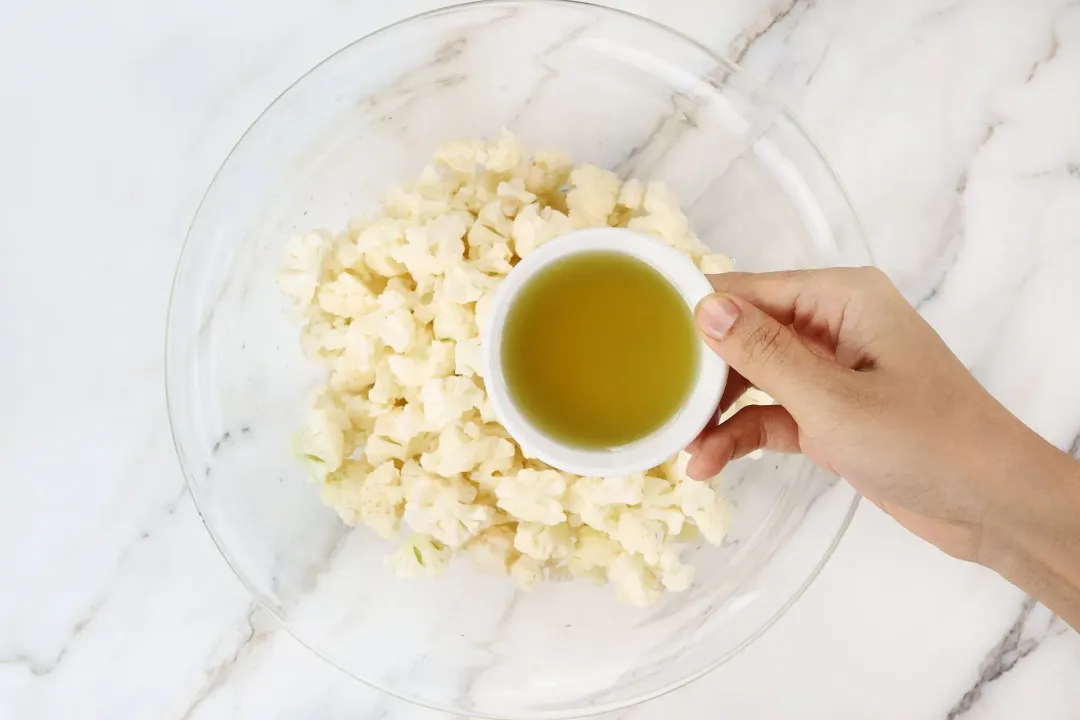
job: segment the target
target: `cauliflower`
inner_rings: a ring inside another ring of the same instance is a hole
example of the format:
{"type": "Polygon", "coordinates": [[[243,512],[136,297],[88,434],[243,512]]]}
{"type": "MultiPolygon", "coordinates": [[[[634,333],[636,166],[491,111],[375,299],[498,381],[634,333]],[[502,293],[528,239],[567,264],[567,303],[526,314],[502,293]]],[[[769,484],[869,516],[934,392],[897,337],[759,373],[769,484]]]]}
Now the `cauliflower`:
{"type": "Polygon", "coordinates": [[[681,592],[689,589],[693,582],[695,572],[694,568],[681,562],[678,549],[669,545],[662,552],[659,561],[659,575],[661,582],[667,590],[681,592]]]}
{"type": "Polygon", "coordinates": [[[607,578],[614,583],[617,597],[621,603],[634,607],[647,607],[655,602],[660,595],[662,586],[656,575],[640,556],[628,553],[622,553],[612,560],[607,569],[607,578]]]}
{"type": "Polygon", "coordinates": [[[710,253],[701,256],[698,261],[698,266],[702,273],[709,275],[726,273],[734,270],[734,264],[728,256],[717,253],[710,253]]]}
{"type": "Polygon", "coordinates": [[[541,209],[537,204],[531,204],[524,207],[516,216],[513,222],[511,234],[514,244],[514,250],[519,257],[524,258],[542,244],[574,229],[574,225],[568,216],[557,210],[549,207],[541,209]]]}
{"type": "Polygon", "coordinates": [[[341,412],[326,408],[315,408],[309,416],[308,423],[294,438],[294,450],[296,455],[304,461],[310,473],[321,482],[330,473],[341,467],[345,453],[345,439],[347,430],[351,427],[347,417],[341,412]]]}
{"type": "Polygon", "coordinates": [[[473,503],[476,497],[476,488],[459,477],[445,478],[432,478],[428,477],[415,482],[410,490],[403,520],[415,531],[428,534],[451,548],[460,547],[481,531],[492,524],[495,512],[493,507],[473,503]]]}
{"type": "Polygon", "coordinates": [[[458,341],[466,340],[479,335],[474,314],[468,308],[448,300],[440,299],[433,324],[435,337],[439,339],[458,341]]]}
{"type": "Polygon", "coordinates": [[[423,407],[423,416],[430,427],[437,429],[443,428],[456,421],[471,409],[479,409],[486,399],[483,392],[470,378],[453,375],[448,377],[431,379],[422,386],[419,397],[423,407]]]}
{"type": "Polygon", "coordinates": [[[354,274],[347,272],[341,272],[334,281],[325,283],[319,287],[317,297],[318,306],[326,312],[339,317],[352,319],[361,317],[375,308],[375,296],[369,288],[354,274]]]}
{"type": "Polygon", "coordinates": [[[493,449],[493,443],[499,438],[487,438],[475,439],[468,436],[461,425],[450,425],[439,434],[435,450],[423,454],[420,459],[421,466],[426,470],[440,476],[446,477],[473,472],[493,449]]]}
{"type": "Polygon", "coordinates": [[[524,555],[543,561],[564,559],[570,555],[572,544],[571,532],[569,526],[564,523],[552,526],[535,523],[519,522],[514,540],[514,548],[524,555]]]}
{"type": "Polygon", "coordinates": [[[375,436],[387,439],[403,447],[408,445],[412,440],[432,427],[426,420],[423,410],[418,405],[411,403],[401,407],[395,407],[385,414],[379,416],[374,419],[373,432],[375,436]]]}
{"type": "Polygon", "coordinates": [[[570,218],[576,228],[599,227],[607,226],[609,216],[615,209],[621,186],[621,181],[615,173],[592,165],[584,165],[570,173],[570,183],[572,187],[566,198],[570,218]]]}
{"type": "Polygon", "coordinates": [[[509,573],[511,577],[517,585],[523,589],[528,589],[544,579],[544,566],[537,560],[528,556],[520,556],[511,563],[509,573]]]}
{"type": "Polygon", "coordinates": [[[454,372],[458,375],[464,377],[476,376],[482,378],[483,362],[480,338],[476,337],[463,340],[456,343],[454,350],[454,372]]]}
{"type": "Polygon", "coordinates": [[[385,462],[372,470],[371,466],[362,462],[350,461],[336,477],[330,479],[323,487],[323,497],[331,502],[345,522],[352,525],[362,522],[372,528],[383,537],[392,538],[397,534],[399,521],[402,514],[403,495],[398,470],[392,462],[385,462]]]}
{"type": "Polygon", "coordinates": [[[730,505],[705,483],[693,480],[687,480],[679,485],[680,508],[685,515],[693,520],[700,531],[711,544],[718,545],[722,542],[730,523],[730,505]]]}
{"type": "MultiPolygon", "coordinates": [[[[683,543],[700,535],[709,543],[720,544],[730,523],[730,508],[711,486],[687,477],[685,452],[646,472],[623,477],[574,477],[529,457],[498,422],[484,386],[482,333],[497,286],[519,260],[554,238],[580,227],[623,226],[654,235],[690,257],[704,273],[727,272],[733,267],[728,257],[712,252],[696,237],[670,190],[658,183],[643,184],[592,165],[574,166],[570,157],[557,151],[537,151],[530,157],[511,133],[504,131],[490,144],[469,139],[444,145],[415,181],[389,187],[378,213],[353,219],[337,237],[322,229],[289,240],[276,282],[301,313],[301,349],[326,369],[326,381],[294,443],[297,456],[320,488],[322,499],[349,525],[366,525],[385,538],[397,537],[403,523],[410,533],[385,561],[398,576],[435,575],[458,553],[467,553],[478,567],[507,575],[523,589],[546,579],[577,578],[612,584],[620,601],[641,608],[654,602],[663,591],[683,592],[693,583],[693,568],[679,559],[683,543]]],[[[771,399],[751,389],[729,410],[771,399]]]]}
{"type": "Polygon", "coordinates": [[[585,526],[577,532],[577,540],[569,558],[568,567],[571,574],[577,577],[589,578],[599,582],[604,582],[607,578],[607,569],[613,561],[622,552],[622,548],[610,535],[585,526]]]}
{"type": "Polygon", "coordinates": [[[474,175],[478,164],[485,153],[483,142],[472,140],[450,142],[436,151],[434,159],[436,163],[455,173],[466,175],[474,175]]]}
{"type": "Polygon", "coordinates": [[[473,268],[462,265],[455,265],[445,271],[445,277],[439,293],[440,298],[445,300],[463,305],[476,302],[487,291],[494,288],[494,279],[473,268]]]}
{"type": "Polygon", "coordinates": [[[481,489],[492,492],[502,483],[504,479],[521,469],[517,464],[517,450],[514,444],[505,438],[495,437],[490,442],[490,454],[482,460],[477,469],[469,475],[471,481],[477,484],[481,489]]]}
{"type": "Polygon", "coordinates": [[[502,574],[508,573],[511,564],[517,556],[514,546],[515,532],[511,527],[504,525],[485,528],[474,538],[469,543],[467,548],[475,564],[485,570],[502,574]]]}
{"type": "Polygon", "coordinates": [[[508,173],[517,168],[521,162],[523,151],[517,137],[504,128],[496,141],[485,149],[481,162],[488,170],[499,173],[508,173]]]}
{"type": "Polygon", "coordinates": [[[562,497],[566,489],[566,483],[562,474],[553,470],[543,470],[523,469],[515,476],[504,479],[495,489],[499,507],[522,521],[540,523],[551,526],[564,522],[566,517],[562,504],[562,497]]]}
{"type": "Polygon", "coordinates": [[[314,297],[322,272],[323,265],[330,249],[331,237],[327,231],[317,231],[294,237],[286,246],[284,259],[277,277],[278,285],[282,292],[294,299],[302,309],[307,307],[314,297]]]}
{"type": "Polygon", "coordinates": [[[403,542],[396,551],[387,557],[387,565],[396,576],[408,578],[426,575],[433,575],[442,572],[450,558],[450,548],[431,536],[420,533],[412,533],[403,542]]]}

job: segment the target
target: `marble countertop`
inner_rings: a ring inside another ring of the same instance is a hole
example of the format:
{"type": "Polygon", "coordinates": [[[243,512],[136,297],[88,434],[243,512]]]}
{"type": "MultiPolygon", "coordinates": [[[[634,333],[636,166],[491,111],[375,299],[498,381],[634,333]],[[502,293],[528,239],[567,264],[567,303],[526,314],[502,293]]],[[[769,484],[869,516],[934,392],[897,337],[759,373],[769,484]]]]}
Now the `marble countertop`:
{"type": "MultiPolygon", "coordinates": [[[[324,664],[257,609],[211,543],[187,494],[171,443],[163,393],[164,320],[172,271],[189,221],[216,168],[244,129],[285,86],[322,58],[376,27],[440,3],[418,0],[340,0],[155,3],[63,0],[55,3],[10,3],[0,13],[0,199],[0,370],[0,539],[0,718],[446,718],[378,694],[324,664]]],[[[1048,439],[1080,456],[1080,338],[1075,321],[1080,289],[1080,4],[1061,0],[625,0],[609,3],[665,22],[718,49],[773,85],[815,135],[846,181],[879,262],[994,394],[1048,439]]],[[[1038,604],[984,569],[954,561],[906,533],[865,502],[837,553],[805,596],[763,637],[717,672],[675,693],[613,717],[635,720],[654,718],[1080,718],[1080,637],[1038,604]]]]}

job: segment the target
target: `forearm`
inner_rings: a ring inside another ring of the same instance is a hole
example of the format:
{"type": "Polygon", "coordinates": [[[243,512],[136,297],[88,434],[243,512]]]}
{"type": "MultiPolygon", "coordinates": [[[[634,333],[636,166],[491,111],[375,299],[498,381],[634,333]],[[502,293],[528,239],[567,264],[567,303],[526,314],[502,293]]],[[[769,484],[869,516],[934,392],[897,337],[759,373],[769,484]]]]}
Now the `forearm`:
{"type": "Polygon", "coordinates": [[[991,502],[985,519],[979,559],[982,563],[1043,603],[1074,628],[1080,630],[1080,463],[1038,438],[1026,456],[1024,474],[1011,478],[1009,493],[991,502]]]}

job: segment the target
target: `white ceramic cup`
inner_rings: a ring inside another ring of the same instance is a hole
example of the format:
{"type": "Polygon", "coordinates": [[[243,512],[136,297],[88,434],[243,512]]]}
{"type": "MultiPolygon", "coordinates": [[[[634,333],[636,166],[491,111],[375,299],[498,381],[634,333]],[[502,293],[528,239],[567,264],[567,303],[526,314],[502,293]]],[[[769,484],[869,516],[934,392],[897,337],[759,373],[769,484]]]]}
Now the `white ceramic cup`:
{"type": "Polygon", "coordinates": [[[565,444],[546,435],[530,423],[513,401],[508,391],[502,365],[502,339],[508,312],[523,287],[540,271],[552,263],[579,253],[601,251],[620,253],[643,261],[663,275],[683,297],[691,311],[701,299],[712,292],[711,284],[690,259],[657,239],[622,228],[594,228],[568,233],[544,244],[518,263],[496,290],[483,333],[483,356],[485,385],[498,419],[526,453],[560,470],[584,476],[619,476],[644,471],[659,465],[687,446],[709,422],[718,406],[728,373],[728,365],[700,341],[697,376],[685,403],[662,427],[637,441],[611,448],[585,449],[565,444]]]}

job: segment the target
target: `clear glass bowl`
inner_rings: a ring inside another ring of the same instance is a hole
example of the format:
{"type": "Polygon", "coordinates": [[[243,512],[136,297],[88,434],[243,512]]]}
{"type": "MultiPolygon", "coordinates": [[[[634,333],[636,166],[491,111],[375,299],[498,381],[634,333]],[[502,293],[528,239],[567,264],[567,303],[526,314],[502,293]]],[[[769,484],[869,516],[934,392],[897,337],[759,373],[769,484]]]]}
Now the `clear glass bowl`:
{"type": "Polygon", "coordinates": [[[736,505],[734,527],[722,548],[698,548],[689,558],[699,567],[695,586],[644,611],[618,606],[609,589],[568,581],[520,593],[505,579],[476,573],[462,560],[439,579],[398,580],[383,565],[391,545],[366,529],[349,529],[324,505],[290,454],[290,437],[303,421],[321,372],[300,353],[297,325],[273,281],[286,239],[314,227],[342,228],[351,216],[374,207],[388,184],[414,178],[440,143],[468,137],[493,137],[506,126],[529,147],[553,147],[642,180],[662,179],[678,194],[698,236],[751,271],[869,263],[868,249],[841,185],[817,147],[781,104],[735,66],[686,37],[633,15],[580,3],[503,1],[469,4],[418,16],[360,39],[319,65],[282,94],[247,131],[218,172],[193,221],[176,274],[168,320],[167,391],[175,443],[192,495],[213,538],[243,583],[302,643],[358,680],[417,703],[465,715],[516,718],[567,718],[625,707],[668,692],[715,668],[761,634],[797,599],[825,562],[851,519],[858,498],[849,486],[794,455],[735,462],[722,478],[722,490],[736,505]]]}

